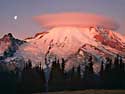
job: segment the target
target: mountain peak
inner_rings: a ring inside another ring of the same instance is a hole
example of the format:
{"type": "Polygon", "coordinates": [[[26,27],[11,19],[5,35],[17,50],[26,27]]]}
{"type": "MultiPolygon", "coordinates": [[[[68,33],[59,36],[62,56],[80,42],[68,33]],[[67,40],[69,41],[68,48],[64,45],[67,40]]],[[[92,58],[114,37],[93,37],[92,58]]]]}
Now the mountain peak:
{"type": "MultiPolygon", "coordinates": [[[[106,29],[102,28],[94,27],[84,27],[66,26],[62,26],[60,27],[56,27],[49,29],[47,30],[49,31],[37,33],[35,36],[28,38],[25,39],[26,43],[22,44],[22,41],[13,38],[13,43],[11,44],[2,41],[2,46],[0,43],[0,51],[4,50],[3,51],[3,52],[10,47],[11,47],[11,51],[13,48],[15,52],[14,57],[22,60],[23,58],[24,60],[24,61],[29,59],[33,62],[33,66],[37,65],[39,62],[43,62],[43,66],[45,63],[45,57],[48,59],[52,59],[49,61],[51,61],[56,58],[55,57],[59,59],[60,62],[63,57],[65,60],[69,60],[69,63],[78,63],[84,61],[82,60],[88,56],[86,55],[90,55],[97,59],[101,57],[100,61],[102,58],[109,57],[113,58],[112,57],[116,56],[116,54],[118,54],[124,57],[125,55],[125,40],[122,35],[111,30],[106,29]],[[19,44],[21,43],[22,45],[20,46],[19,44]],[[81,55],[82,52],[82,57],[81,55]],[[80,52],[79,50],[80,48],[80,52]]],[[[9,35],[5,35],[5,39],[6,37],[8,38],[13,37],[12,34],[7,34],[9,35]]]]}
{"type": "Polygon", "coordinates": [[[12,38],[13,37],[12,33],[8,33],[7,35],[12,38]]]}
{"type": "Polygon", "coordinates": [[[11,33],[5,34],[0,40],[0,56],[4,56],[5,51],[8,55],[9,53],[7,52],[11,51],[15,52],[18,48],[18,46],[22,44],[24,41],[19,40],[14,38],[12,34],[11,33]]]}
{"type": "MultiPolygon", "coordinates": [[[[83,49],[81,50],[95,56],[94,57],[116,56],[114,55],[119,54],[125,53],[124,51],[125,47],[125,42],[123,39],[122,35],[119,34],[111,30],[106,29],[102,28],[92,27],[82,27],[66,26],[62,26],[60,27],[55,27],[48,30],[48,32],[42,32],[38,33],[33,37],[29,39],[26,39],[27,43],[27,44],[21,47],[19,52],[25,59],[29,58],[30,59],[34,62],[45,62],[43,61],[44,56],[47,52],[50,55],[54,55],[60,58],[67,58],[72,57],[73,54],[76,54],[79,49],[83,49]]],[[[76,56],[75,58],[77,58],[76,56]]]]}
{"type": "Polygon", "coordinates": [[[4,37],[0,39],[1,40],[7,42],[8,42],[13,38],[14,38],[12,34],[10,33],[6,34],[3,36],[4,37]]]}

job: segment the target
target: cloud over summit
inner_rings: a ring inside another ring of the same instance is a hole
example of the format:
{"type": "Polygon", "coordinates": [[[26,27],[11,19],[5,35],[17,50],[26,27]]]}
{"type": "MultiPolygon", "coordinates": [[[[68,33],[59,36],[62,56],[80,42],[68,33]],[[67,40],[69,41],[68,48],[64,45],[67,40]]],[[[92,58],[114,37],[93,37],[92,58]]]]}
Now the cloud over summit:
{"type": "Polygon", "coordinates": [[[35,18],[36,21],[42,25],[42,27],[48,28],[62,26],[71,26],[86,27],[92,27],[101,26],[107,29],[113,30],[117,30],[119,27],[119,25],[113,20],[109,18],[102,16],[94,14],[84,13],[57,13],[55,14],[48,14],[37,16],[35,18]]]}

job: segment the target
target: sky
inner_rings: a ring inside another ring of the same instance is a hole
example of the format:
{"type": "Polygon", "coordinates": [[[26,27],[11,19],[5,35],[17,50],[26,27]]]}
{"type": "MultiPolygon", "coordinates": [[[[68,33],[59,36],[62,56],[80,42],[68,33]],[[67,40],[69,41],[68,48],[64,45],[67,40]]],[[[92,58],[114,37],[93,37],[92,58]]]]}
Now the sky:
{"type": "Polygon", "coordinates": [[[38,16],[44,14],[55,13],[74,12],[79,12],[92,13],[105,16],[112,18],[117,22],[120,24],[120,28],[116,31],[124,35],[125,35],[125,0],[0,0],[0,37],[1,37],[5,34],[10,33],[8,32],[13,33],[16,38],[23,39],[30,36],[34,36],[37,32],[42,32],[43,30],[41,26],[36,22],[33,19],[34,16],[38,16]],[[14,16],[17,16],[17,19],[14,19],[14,16]]]}

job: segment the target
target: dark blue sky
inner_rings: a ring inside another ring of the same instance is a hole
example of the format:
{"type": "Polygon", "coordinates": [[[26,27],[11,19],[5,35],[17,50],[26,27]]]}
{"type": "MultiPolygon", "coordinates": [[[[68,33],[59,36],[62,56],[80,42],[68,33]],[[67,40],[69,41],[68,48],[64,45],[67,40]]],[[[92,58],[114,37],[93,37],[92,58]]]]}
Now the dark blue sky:
{"type": "Polygon", "coordinates": [[[17,37],[22,38],[26,38],[27,36],[31,36],[38,32],[42,31],[41,27],[32,20],[33,16],[35,16],[48,13],[67,12],[81,12],[94,13],[98,15],[99,14],[113,18],[120,24],[120,29],[117,31],[123,34],[125,34],[124,29],[125,31],[125,0],[0,0],[0,37],[4,34],[10,32],[11,32],[17,37]],[[17,20],[14,20],[14,16],[16,15],[18,16],[17,20]]]}

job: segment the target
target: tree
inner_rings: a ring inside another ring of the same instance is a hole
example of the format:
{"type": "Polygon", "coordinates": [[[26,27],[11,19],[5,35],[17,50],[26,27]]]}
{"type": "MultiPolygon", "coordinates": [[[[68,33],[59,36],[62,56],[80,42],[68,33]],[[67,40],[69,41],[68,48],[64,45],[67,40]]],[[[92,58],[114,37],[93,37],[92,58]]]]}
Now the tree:
{"type": "Polygon", "coordinates": [[[52,61],[52,66],[51,70],[49,83],[50,87],[50,89],[55,90],[61,89],[62,87],[60,86],[63,86],[64,82],[63,83],[64,77],[64,73],[62,69],[60,68],[60,64],[55,61],[53,63],[52,61]]]}

